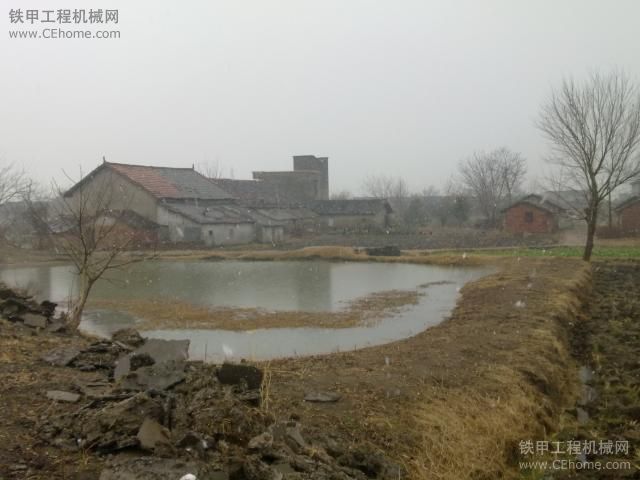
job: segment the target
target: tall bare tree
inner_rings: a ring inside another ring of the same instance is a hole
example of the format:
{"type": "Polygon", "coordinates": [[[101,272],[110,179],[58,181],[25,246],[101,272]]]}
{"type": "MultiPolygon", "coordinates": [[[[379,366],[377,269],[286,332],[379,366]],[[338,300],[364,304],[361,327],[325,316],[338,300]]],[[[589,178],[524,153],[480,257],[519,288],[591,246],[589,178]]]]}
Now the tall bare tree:
{"type": "Polygon", "coordinates": [[[10,206],[6,204],[19,200],[28,187],[28,180],[24,172],[11,163],[0,163],[0,207],[3,211],[0,215],[0,242],[9,242],[9,230],[16,230],[12,227],[15,222],[15,217],[20,214],[20,208],[13,208],[16,206],[10,206]]]}
{"type": "Polygon", "coordinates": [[[498,210],[505,202],[510,203],[522,184],[526,173],[526,160],[518,153],[512,151],[505,147],[501,147],[490,152],[476,152],[469,158],[463,161],[459,165],[460,180],[476,199],[481,210],[489,225],[495,227],[498,223],[498,210]]]}
{"type": "Polygon", "coordinates": [[[604,202],[620,186],[640,174],[640,159],[638,153],[640,142],[640,93],[637,86],[622,72],[615,71],[608,74],[593,73],[583,82],[578,83],[572,79],[564,79],[559,89],[553,90],[547,102],[543,105],[537,125],[550,144],[551,150],[548,160],[555,168],[554,183],[563,185],[564,189],[579,193],[587,207],[573,205],[587,225],[587,236],[583,256],[583,260],[590,261],[599,214],[604,202]]]}
{"type": "Polygon", "coordinates": [[[363,183],[363,189],[366,194],[372,197],[386,199],[394,199],[405,198],[409,196],[409,190],[404,179],[388,175],[371,175],[366,177],[363,183]]]}
{"type": "Polygon", "coordinates": [[[20,198],[25,189],[28,185],[28,180],[24,172],[12,164],[0,164],[0,205],[20,198]]]}
{"type": "Polygon", "coordinates": [[[154,253],[132,256],[124,254],[135,245],[136,234],[122,225],[130,225],[130,219],[135,216],[129,208],[135,201],[135,194],[127,193],[118,182],[116,176],[109,171],[101,174],[91,174],[85,177],[81,176],[79,182],[70,190],[66,191],[57,185],[53,187],[55,197],[46,213],[45,218],[34,200],[29,201],[31,214],[42,228],[47,230],[54,245],[68,257],[72,263],[78,280],[78,296],[71,299],[71,307],[67,316],[67,323],[72,328],[78,327],[90,293],[98,280],[109,271],[123,268],[128,265],[151,258],[154,253]]]}
{"type": "Polygon", "coordinates": [[[402,219],[405,217],[405,212],[409,204],[410,191],[404,179],[390,175],[370,175],[363,180],[362,188],[366,195],[376,198],[384,199],[388,200],[395,212],[395,218],[402,219]]]}

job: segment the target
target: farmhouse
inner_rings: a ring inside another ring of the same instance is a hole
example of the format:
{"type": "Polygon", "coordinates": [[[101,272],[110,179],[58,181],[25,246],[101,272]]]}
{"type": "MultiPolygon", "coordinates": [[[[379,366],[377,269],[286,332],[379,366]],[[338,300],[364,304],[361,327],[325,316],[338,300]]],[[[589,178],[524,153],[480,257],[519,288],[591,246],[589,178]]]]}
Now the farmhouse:
{"type": "Polygon", "coordinates": [[[564,211],[561,207],[540,195],[532,194],[518,200],[507,208],[503,210],[504,216],[504,229],[512,233],[550,233],[554,232],[558,229],[559,221],[559,215],[564,211]]]}
{"type": "Polygon", "coordinates": [[[630,235],[640,235],[640,195],[633,195],[615,207],[615,211],[617,215],[619,226],[623,234],[630,235]]]}
{"type": "Polygon", "coordinates": [[[158,226],[157,235],[160,241],[202,243],[212,246],[217,245],[248,243],[256,239],[255,220],[241,210],[234,207],[237,199],[220,188],[192,168],[176,168],[134,165],[104,162],[63,195],[71,202],[84,202],[93,198],[104,198],[109,209],[132,212],[131,216],[141,217],[158,226]]]}
{"type": "Polygon", "coordinates": [[[333,200],[321,200],[313,202],[308,207],[319,216],[319,223],[322,227],[332,229],[341,229],[350,228],[362,230],[370,229],[372,227],[385,228],[389,226],[391,222],[391,217],[393,210],[387,200],[374,198],[363,198],[359,199],[333,200]]]}

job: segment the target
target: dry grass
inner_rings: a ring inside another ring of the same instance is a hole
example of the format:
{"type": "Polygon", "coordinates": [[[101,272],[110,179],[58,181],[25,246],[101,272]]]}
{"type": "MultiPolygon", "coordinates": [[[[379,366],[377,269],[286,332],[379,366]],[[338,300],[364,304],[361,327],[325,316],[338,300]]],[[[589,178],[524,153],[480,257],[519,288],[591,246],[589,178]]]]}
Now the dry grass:
{"type": "Polygon", "coordinates": [[[499,272],[466,285],[461,299],[450,319],[412,338],[391,344],[333,356],[277,361],[274,370],[274,411],[301,410],[305,422],[315,430],[337,429],[355,445],[367,444],[403,464],[413,479],[475,479],[520,478],[517,466],[519,440],[547,440],[557,425],[563,409],[574,402],[577,391],[577,368],[570,356],[568,342],[569,323],[575,321],[590,287],[590,270],[588,265],[576,260],[512,259],[504,262],[499,272]],[[344,394],[344,399],[330,410],[294,401],[303,395],[305,389],[335,390],[344,394]],[[523,301],[524,308],[514,307],[517,301],[523,301]],[[279,399],[287,391],[286,404],[279,399]]]}
{"type": "Polygon", "coordinates": [[[219,329],[239,331],[263,328],[305,327],[344,328],[373,324],[400,312],[408,306],[417,304],[423,293],[416,290],[390,290],[371,294],[354,300],[345,304],[345,308],[338,311],[329,312],[287,311],[271,311],[254,308],[230,308],[197,306],[178,300],[92,300],[90,307],[127,311],[142,320],[137,326],[142,330],[169,329],[219,329]]]}

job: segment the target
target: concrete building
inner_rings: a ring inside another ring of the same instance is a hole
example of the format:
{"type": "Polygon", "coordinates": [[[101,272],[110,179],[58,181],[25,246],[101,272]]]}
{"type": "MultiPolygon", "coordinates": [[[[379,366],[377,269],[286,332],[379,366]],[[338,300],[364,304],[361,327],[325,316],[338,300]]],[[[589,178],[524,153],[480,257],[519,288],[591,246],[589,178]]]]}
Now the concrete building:
{"type": "Polygon", "coordinates": [[[539,195],[532,194],[518,200],[507,208],[503,210],[504,216],[504,227],[508,232],[521,234],[524,233],[552,233],[558,230],[559,222],[559,215],[564,211],[561,207],[539,195]]]}
{"type": "Polygon", "coordinates": [[[105,162],[65,193],[65,197],[73,204],[86,202],[89,210],[106,207],[120,211],[130,211],[143,218],[158,225],[158,236],[161,241],[196,243],[203,243],[210,246],[249,243],[256,240],[255,220],[238,208],[234,208],[237,202],[234,197],[191,168],[176,168],[134,165],[105,162]]]}
{"type": "Polygon", "coordinates": [[[321,228],[334,229],[343,229],[366,230],[373,228],[387,228],[391,223],[391,217],[393,210],[388,201],[383,199],[367,198],[362,199],[330,200],[320,200],[310,203],[309,208],[318,215],[321,228]]]}
{"type": "Polygon", "coordinates": [[[293,156],[293,171],[253,171],[253,179],[269,185],[271,190],[278,193],[287,199],[291,203],[304,204],[312,201],[329,199],[329,184],[328,157],[316,157],[312,155],[293,156]]]}
{"type": "Polygon", "coordinates": [[[633,195],[615,207],[615,212],[618,218],[618,224],[623,235],[635,236],[640,235],[640,193],[633,195]]]}

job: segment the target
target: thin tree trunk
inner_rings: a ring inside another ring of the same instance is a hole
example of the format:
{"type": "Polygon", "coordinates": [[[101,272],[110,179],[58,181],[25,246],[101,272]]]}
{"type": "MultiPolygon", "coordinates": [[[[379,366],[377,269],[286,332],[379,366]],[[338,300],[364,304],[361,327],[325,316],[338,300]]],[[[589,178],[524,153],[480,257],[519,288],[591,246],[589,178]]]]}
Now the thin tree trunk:
{"type": "Polygon", "coordinates": [[[583,261],[590,261],[594,245],[594,241],[597,224],[597,208],[594,208],[588,217],[587,224],[587,235],[585,247],[583,255],[583,261]]]}
{"type": "Polygon", "coordinates": [[[81,287],[80,296],[77,301],[72,308],[67,322],[69,326],[74,329],[78,328],[82,318],[82,314],[86,304],[90,291],[94,283],[83,278],[81,287]]]}

